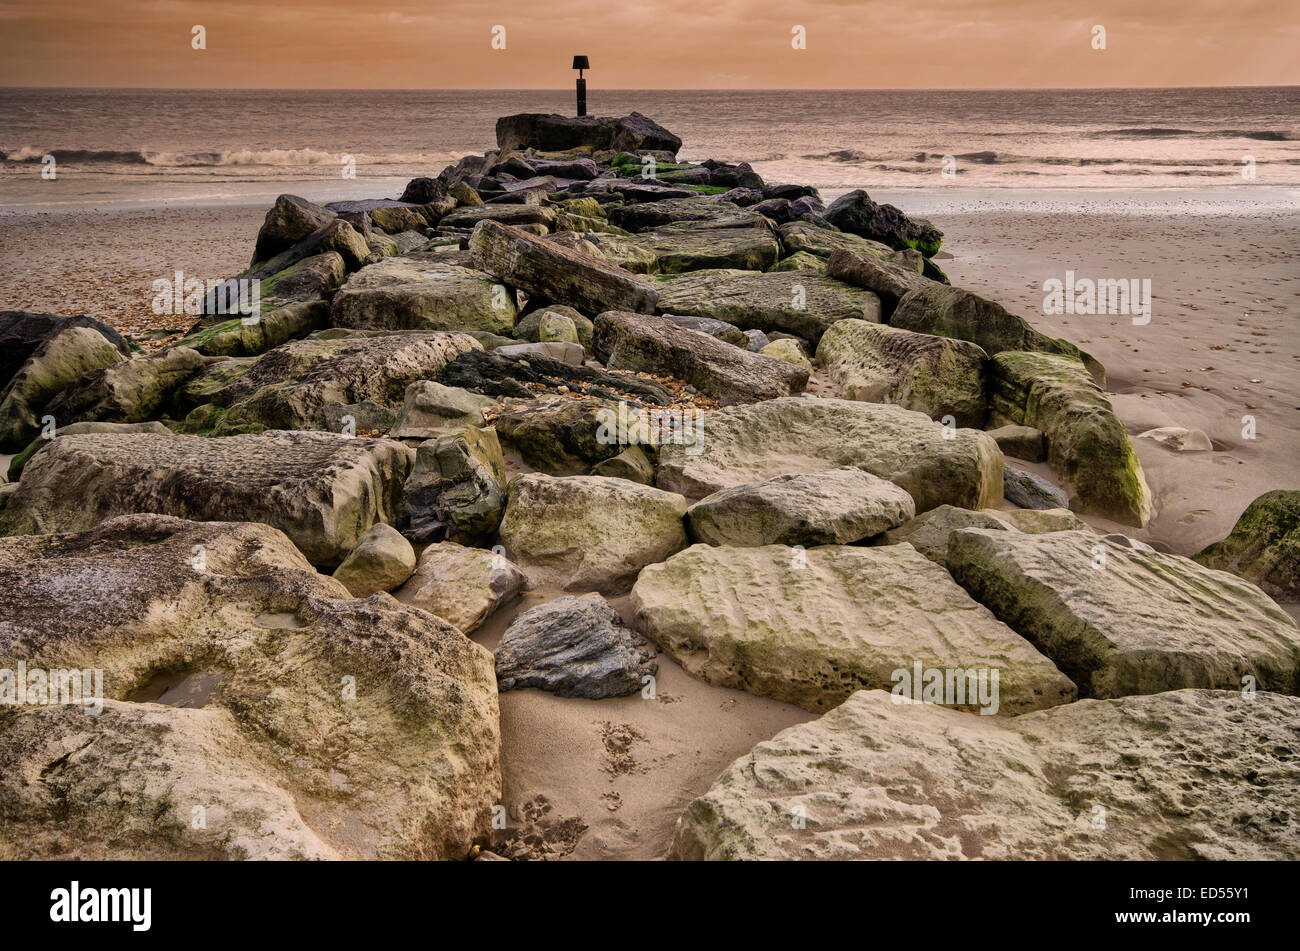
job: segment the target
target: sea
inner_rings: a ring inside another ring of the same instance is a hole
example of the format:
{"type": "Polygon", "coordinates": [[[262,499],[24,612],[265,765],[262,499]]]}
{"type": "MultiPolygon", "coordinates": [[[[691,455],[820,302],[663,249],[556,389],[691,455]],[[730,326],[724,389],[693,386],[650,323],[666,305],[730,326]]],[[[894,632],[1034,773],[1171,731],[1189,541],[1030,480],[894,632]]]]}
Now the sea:
{"type": "MultiPolygon", "coordinates": [[[[683,160],[748,161],[766,180],[814,184],[828,200],[852,188],[896,194],[918,191],[981,194],[1094,190],[1248,189],[1257,185],[1300,187],[1300,87],[1027,90],[588,90],[588,110],[595,115],[646,114],[683,138],[683,160]]],[[[236,90],[0,88],[0,209],[22,209],[262,202],[288,190],[320,201],[396,195],[411,177],[434,174],[463,155],[492,149],[496,117],[519,112],[574,113],[573,90],[236,90]]]]}

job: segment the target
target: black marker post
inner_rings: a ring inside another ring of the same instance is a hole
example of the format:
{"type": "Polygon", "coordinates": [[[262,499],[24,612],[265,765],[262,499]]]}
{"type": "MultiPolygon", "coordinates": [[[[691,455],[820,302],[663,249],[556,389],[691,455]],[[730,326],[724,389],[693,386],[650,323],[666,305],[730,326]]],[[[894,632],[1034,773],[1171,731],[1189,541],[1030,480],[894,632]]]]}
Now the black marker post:
{"type": "Polygon", "coordinates": [[[581,72],[590,67],[588,57],[584,55],[574,55],[572,68],[579,71],[579,76],[576,81],[577,109],[577,116],[582,117],[586,115],[586,83],[581,72]]]}

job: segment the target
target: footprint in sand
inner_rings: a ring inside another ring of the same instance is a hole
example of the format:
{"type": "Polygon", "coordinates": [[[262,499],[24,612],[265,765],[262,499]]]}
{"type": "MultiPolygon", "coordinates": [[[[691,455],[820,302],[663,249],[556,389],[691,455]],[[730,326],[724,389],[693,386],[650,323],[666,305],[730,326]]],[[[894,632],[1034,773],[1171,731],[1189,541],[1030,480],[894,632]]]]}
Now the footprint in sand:
{"type": "Polygon", "coordinates": [[[1211,514],[1211,510],[1199,509],[1187,512],[1178,519],[1179,524],[1193,524],[1206,516],[1211,514]]]}

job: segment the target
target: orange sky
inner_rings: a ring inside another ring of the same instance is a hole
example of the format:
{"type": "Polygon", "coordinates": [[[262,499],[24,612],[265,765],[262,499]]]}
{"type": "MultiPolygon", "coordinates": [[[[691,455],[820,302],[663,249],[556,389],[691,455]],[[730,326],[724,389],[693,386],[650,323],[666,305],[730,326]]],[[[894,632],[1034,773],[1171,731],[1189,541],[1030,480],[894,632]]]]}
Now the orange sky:
{"type": "Polygon", "coordinates": [[[588,81],[603,88],[1085,87],[1156,85],[1300,84],[1300,0],[767,0],[288,0],[0,0],[0,85],[75,86],[355,88],[562,88],[572,83],[568,56],[585,51],[594,63],[588,81]],[[796,24],[807,28],[807,50],[791,49],[791,29],[796,24]],[[206,27],[207,50],[191,50],[191,27],[206,27]],[[1107,30],[1107,50],[1090,48],[1095,23],[1107,30]],[[492,50],[492,29],[505,26],[506,49],[492,50]]]}

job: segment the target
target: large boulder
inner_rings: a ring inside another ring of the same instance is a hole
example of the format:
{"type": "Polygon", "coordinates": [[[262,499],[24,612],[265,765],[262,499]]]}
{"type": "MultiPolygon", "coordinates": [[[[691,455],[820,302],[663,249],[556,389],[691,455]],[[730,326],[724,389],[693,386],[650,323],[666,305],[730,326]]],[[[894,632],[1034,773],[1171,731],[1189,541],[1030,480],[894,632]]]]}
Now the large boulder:
{"type": "Polygon", "coordinates": [[[6,534],[82,531],[117,515],[149,512],[199,520],[262,522],[284,531],[314,565],[337,566],[375,522],[393,523],[400,513],[401,491],[415,452],[389,440],[353,439],[326,433],[282,432],[215,439],[195,436],[115,433],[60,436],[27,463],[18,487],[0,514],[0,531],[6,534]]]}
{"type": "Polygon", "coordinates": [[[219,435],[268,429],[316,429],[325,427],[324,409],[333,402],[348,405],[369,401],[392,408],[403,406],[406,390],[415,381],[435,378],[456,356],[481,349],[475,338],[464,334],[431,332],[425,333],[367,334],[310,338],[281,345],[258,358],[254,364],[211,396],[213,401],[226,408],[216,430],[219,435]]]}
{"type": "Polygon", "coordinates": [[[1104,516],[1126,525],[1144,526],[1151,517],[1152,501],[1143,471],[1123,423],[1082,364],[1068,357],[1041,353],[1008,351],[994,356],[989,363],[992,414],[999,420],[1043,430],[1047,437],[1049,465],[1062,480],[1077,511],[1104,516]]]}
{"type": "Polygon", "coordinates": [[[614,594],[626,592],[642,567],[658,562],[687,546],[683,520],[688,502],[682,496],[621,479],[596,476],[551,477],[540,473],[517,476],[509,485],[507,506],[500,530],[500,537],[511,559],[523,567],[533,581],[555,583],[567,591],[595,591],[614,594]]]}
{"type": "Polygon", "coordinates": [[[498,608],[513,599],[525,586],[526,578],[521,570],[497,552],[464,546],[452,541],[444,541],[426,548],[420,557],[414,574],[394,595],[400,600],[443,618],[467,635],[475,630],[498,608]]]}
{"type": "Polygon", "coordinates": [[[513,400],[503,403],[495,425],[503,444],[530,467],[546,474],[559,476],[585,474],[592,466],[619,455],[621,447],[617,438],[602,438],[602,420],[618,417],[619,405],[604,399],[573,399],[562,395],[525,401],[513,400]]]}
{"type": "Polygon", "coordinates": [[[118,349],[123,356],[129,356],[131,351],[127,342],[118,332],[99,320],[85,315],[67,316],[36,313],[16,310],[0,310],[0,389],[6,386],[17,371],[45,341],[72,327],[88,327],[95,330],[118,349]]]}
{"type": "Polygon", "coordinates": [[[1002,499],[1002,455],[986,433],[966,429],[948,430],[923,415],[895,406],[839,400],[792,397],[712,411],[702,421],[703,437],[695,447],[670,444],[661,448],[656,480],[660,487],[698,498],[731,486],[760,482],[776,476],[853,466],[899,485],[914,497],[917,513],[945,503],[970,508],[984,508],[1002,499]]]}
{"type": "Polygon", "coordinates": [[[556,114],[517,114],[498,118],[496,125],[496,142],[499,150],[534,148],[540,151],[566,151],[576,149],[631,151],[644,150],[676,153],[681,147],[681,139],[639,112],[634,112],[622,117],[573,117],[556,114]]]}
{"type": "Polygon", "coordinates": [[[659,311],[666,313],[686,314],[723,320],[745,330],[792,333],[814,342],[836,321],[853,318],[876,322],[880,321],[880,303],[875,294],[809,271],[759,273],[732,269],[706,269],[656,278],[659,311]]]}
{"type": "Polygon", "coordinates": [[[954,532],[967,528],[982,528],[1007,531],[1020,531],[1033,534],[1056,531],[1089,530],[1087,525],[1073,513],[1063,508],[1036,511],[1015,509],[1011,510],[990,509],[975,511],[948,505],[940,505],[885,533],[885,540],[887,544],[907,543],[931,560],[946,566],[948,543],[954,532]]]}
{"type": "Polygon", "coordinates": [[[330,317],[335,326],[364,329],[454,331],[484,331],[507,335],[513,327],[518,313],[514,291],[483,272],[455,265],[403,257],[392,257],[368,266],[350,277],[334,297],[330,317]]]}
{"type": "Polygon", "coordinates": [[[643,278],[600,260],[496,222],[484,221],[475,230],[470,240],[470,250],[480,268],[510,285],[553,302],[570,306],[584,313],[597,313],[607,310],[627,310],[637,312],[653,312],[657,296],[655,288],[643,278]]]}
{"type": "Polygon", "coordinates": [[[1246,508],[1227,537],[1209,546],[1194,556],[1196,561],[1211,568],[1229,571],[1251,581],[1273,597],[1283,600],[1300,600],[1300,490],[1275,490],[1261,495],[1246,508]]]}
{"type": "Polygon", "coordinates": [[[553,208],[526,204],[483,204],[458,208],[444,217],[439,224],[439,233],[452,229],[474,229],[480,222],[490,221],[519,228],[539,228],[545,233],[556,220],[556,213],[553,208]]]}
{"type": "Polygon", "coordinates": [[[935,282],[911,269],[881,258],[879,254],[874,254],[842,249],[832,253],[826,264],[826,273],[831,277],[875,292],[881,299],[884,319],[889,319],[898,305],[899,301],[909,293],[926,288],[935,282]]]}
{"type": "Polygon", "coordinates": [[[49,444],[54,439],[61,436],[91,433],[153,433],[166,435],[172,432],[166,425],[157,421],[134,423],[80,422],[57,427],[51,432],[37,437],[20,453],[11,458],[7,473],[9,482],[19,481],[22,470],[33,455],[49,444]]]}
{"type": "Polygon", "coordinates": [[[886,259],[894,253],[890,246],[841,231],[819,226],[806,221],[798,220],[780,225],[778,229],[784,253],[788,255],[803,253],[822,258],[828,258],[838,251],[843,251],[886,259]]]}
{"type": "Polygon", "coordinates": [[[416,568],[416,556],[411,543],[389,524],[377,523],[370,528],[334,572],[333,576],[356,598],[366,598],[377,592],[390,592],[407,580],[416,568]]]}
{"type": "Polygon", "coordinates": [[[103,711],[89,716],[80,705],[0,705],[0,853],[14,859],[463,859],[489,836],[492,807],[500,800],[498,711],[491,655],[440,620],[381,595],[359,602],[334,580],[317,574],[283,534],[265,525],[189,522],[154,514],[114,519],[89,532],[0,539],[0,669],[33,669],[102,672],[103,711]]]}
{"type": "Polygon", "coordinates": [[[25,447],[41,430],[44,411],[50,400],[83,373],[122,362],[126,359],[113,343],[91,327],[75,326],[63,330],[43,341],[0,390],[0,452],[16,452],[25,447]]]}
{"type": "Polygon", "coordinates": [[[207,365],[208,360],[196,351],[185,347],[175,347],[150,356],[127,360],[84,373],[51,399],[46,408],[49,414],[61,421],[141,422],[164,415],[174,395],[207,365]]]}
{"type": "Polygon", "coordinates": [[[459,541],[472,541],[489,537],[498,527],[504,510],[506,477],[504,459],[495,429],[466,426],[462,430],[423,441],[416,451],[415,462],[404,488],[405,523],[410,536],[421,542],[440,536],[459,541]]]}
{"type": "Polygon", "coordinates": [[[657,255],[633,236],[588,232],[562,231],[546,238],[550,242],[637,274],[657,273],[659,269],[657,255]]]}
{"type": "Polygon", "coordinates": [[[1300,684],[1300,631],[1290,616],[1253,585],[1228,573],[1206,568],[1187,558],[1135,547],[1078,530],[1040,534],[968,529],[956,532],[949,539],[946,564],[953,577],[975,597],[1057,663],[1076,682],[1083,696],[1102,698],[1194,687],[1240,690],[1250,682],[1262,689],[1294,694],[1300,684]]]}
{"type": "Polygon", "coordinates": [[[824,212],[825,219],[841,230],[885,244],[894,249],[912,248],[919,251],[927,257],[933,257],[939,250],[943,234],[925,219],[912,219],[892,205],[875,203],[864,190],[858,189],[840,196],[824,212]]]}
{"type": "Polygon", "coordinates": [[[890,325],[915,332],[956,338],[976,343],[990,356],[1006,351],[1031,351],[1056,354],[1080,360],[1099,385],[1105,385],[1104,370],[1096,360],[1069,342],[1047,336],[1034,329],[1022,318],[1012,314],[999,304],[960,288],[932,282],[926,285],[903,296],[889,317],[890,325]]]}
{"type": "Polygon", "coordinates": [[[699,228],[671,228],[639,234],[629,239],[654,255],[660,273],[671,274],[694,270],[726,268],[745,270],[765,270],[775,264],[780,256],[781,246],[767,228],[699,228]]]}
{"type": "Polygon", "coordinates": [[[460,429],[468,425],[482,424],[484,412],[497,406],[495,401],[458,387],[450,387],[431,380],[420,380],[410,384],[406,390],[403,402],[391,435],[395,438],[431,439],[460,429]]]}
{"type": "Polygon", "coordinates": [[[950,695],[947,702],[970,710],[982,704],[991,713],[1016,714],[1074,700],[1076,687],[1029,643],[972,600],[941,568],[905,545],[882,547],[828,546],[805,549],[778,545],[750,548],[695,546],[641,572],[632,593],[634,627],[675,658],[688,673],[707,682],[785,701],[817,713],[832,708],[863,687],[890,688],[916,668],[987,672],[984,698],[950,695]]]}
{"type": "Polygon", "coordinates": [[[288,303],[260,313],[256,320],[246,321],[239,317],[217,323],[201,325],[179,341],[175,346],[191,348],[206,356],[257,356],[292,339],[302,337],[329,326],[330,303],[323,299],[288,303]]]}
{"type": "Polygon", "coordinates": [[[849,400],[895,403],[940,420],[950,416],[958,427],[982,427],[986,414],[986,354],[980,347],[967,341],[912,332],[860,320],[843,320],[832,325],[821,338],[816,355],[849,400]]]}
{"type": "Polygon", "coordinates": [[[730,229],[758,229],[764,234],[770,234],[770,225],[762,215],[748,210],[728,201],[695,197],[665,197],[659,200],[644,200],[608,208],[609,219],[614,225],[631,232],[649,232],[659,229],[707,228],[712,231],[730,229]]]}
{"type": "Polygon", "coordinates": [[[689,329],[665,317],[614,311],[599,315],[595,323],[593,350],[610,370],[629,370],[671,376],[693,385],[702,393],[726,403],[742,403],[802,393],[808,379],[808,371],[773,358],[749,352],[701,331],[689,329]]]}
{"type": "Polygon", "coordinates": [[[861,691],[819,720],[789,728],[734,762],[705,794],[691,803],[679,821],[671,855],[682,860],[868,860],[1276,860],[1300,857],[1290,819],[1300,807],[1300,765],[1278,752],[1291,749],[1300,700],[1266,693],[1247,699],[1229,692],[1188,690],[1106,701],[1082,701],[1014,718],[969,716],[931,705],[901,705],[883,691],[861,691]]]}
{"type": "Polygon", "coordinates": [[[329,224],[337,217],[335,212],[297,196],[285,194],[278,197],[272,208],[268,211],[263,224],[258,234],[252,260],[254,264],[268,261],[329,224]]]}
{"type": "Polygon", "coordinates": [[[892,529],[913,518],[916,508],[910,495],[895,484],[857,468],[849,467],[775,477],[759,483],[723,489],[690,506],[686,514],[692,538],[713,545],[752,547],[774,544],[809,546],[852,543],[892,529]]]}
{"type": "Polygon", "coordinates": [[[625,626],[616,610],[598,594],[564,596],[529,609],[513,618],[494,654],[499,691],[534,687],[565,697],[592,699],[625,696],[639,692],[659,668],[646,641],[625,626]]]}

